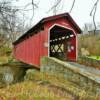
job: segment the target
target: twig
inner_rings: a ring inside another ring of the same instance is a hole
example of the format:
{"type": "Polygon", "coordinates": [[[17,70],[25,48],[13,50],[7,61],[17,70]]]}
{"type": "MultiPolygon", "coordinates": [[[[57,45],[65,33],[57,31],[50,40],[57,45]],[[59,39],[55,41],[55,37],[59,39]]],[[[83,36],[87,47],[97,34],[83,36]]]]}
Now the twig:
{"type": "MultiPolygon", "coordinates": [[[[60,3],[62,0],[57,0],[57,1],[47,12],[47,13],[54,9],[56,9],[56,8],[60,3]]],[[[55,13],[56,13],[56,12],[55,11],[55,13]]]]}
{"type": "Polygon", "coordinates": [[[75,3],[75,0],[74,0],[71,8],[69,12],[70,13],[71,13],[75,3]]]}
{"type": "Polygon", "coordinates": [[[96,30],[97,29],[95,20],[96,10],[97,12],[97,7],[99,0],[97,0],[94,5],[90,13],[90,16],[94,16],[93,17],[93,22],[95,30],[94,28],[94,35],[96,30]],[[93,11],[94,11],[94,12],[93,13],[93,11]],[[92,15],[92,14],[93,14],[94,15],[92,15]]]}

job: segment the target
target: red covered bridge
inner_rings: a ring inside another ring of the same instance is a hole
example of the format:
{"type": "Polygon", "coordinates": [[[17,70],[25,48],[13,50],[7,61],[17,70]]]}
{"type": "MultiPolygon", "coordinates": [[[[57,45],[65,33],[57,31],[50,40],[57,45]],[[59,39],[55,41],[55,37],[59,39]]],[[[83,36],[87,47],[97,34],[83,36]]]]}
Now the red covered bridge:
{"type": "Polygon", "coordinates": [[[77,53],[78,55],[77,46],[77,34],[81,33],[81,30],[72,18],[68,13],[64,13],[64,14],[57,15],[49,17],[43,19],[37,24],[29,30],[17,40],[13,43],[14,47],[14,57],[18,60],[29,64],[34,65],[39,67],[40,63],[40,61],[41,57],[46,56],[51,56],[56,57],[63,60],[76,61],[77,59],[77,53]]]}

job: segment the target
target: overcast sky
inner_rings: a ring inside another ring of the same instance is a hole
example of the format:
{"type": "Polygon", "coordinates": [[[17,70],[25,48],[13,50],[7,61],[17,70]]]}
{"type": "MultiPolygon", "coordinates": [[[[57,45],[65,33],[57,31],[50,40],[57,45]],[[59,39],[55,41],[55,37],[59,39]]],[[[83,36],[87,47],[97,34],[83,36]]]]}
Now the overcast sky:
{"type": "MultiPolygon", "coordinates": [[[[92,17],[90,17],[90,13],[92,8],[94,4],[97,0],[76,0],[74,7],[71,13],[72,18],[75,20],[78,25],[82,28],[85,23],[91,23],[92,21],[92,17]]],[[[45,17],[53,15],[53,11],[48,12],[48,10],[52,7],[55,0],[33,0],[36,2],[34,3],[39,3],[39,9],[38,7],[35,11],[35,14],[33,18],[32,24],[34,25],[35,24],[40,20],[45,17]]],[[[70,12],[69,11],[72,5],[73,1],[74,0],[62,0],[62,1],[58,8],[58,13],[57,11],[58,15],[60,13],[70,12]]],[[[19,6],[23,6],[27,4],[27,3],[31,3],[31,0],[16,0],[18,1],[15,5],[19,6]]],[[[100,1],[98,4],[96,16],[96,22],[100,22],[100,1]]],[[[26,15],[27,15],[27,19],[26,19],[27,21],[29,17],[30,19],[32,16],[32,11],[28,11],[26,15]]],[[[26,8],[28,9],[32,7],[30,6],[28,7],[26,8]]]]}

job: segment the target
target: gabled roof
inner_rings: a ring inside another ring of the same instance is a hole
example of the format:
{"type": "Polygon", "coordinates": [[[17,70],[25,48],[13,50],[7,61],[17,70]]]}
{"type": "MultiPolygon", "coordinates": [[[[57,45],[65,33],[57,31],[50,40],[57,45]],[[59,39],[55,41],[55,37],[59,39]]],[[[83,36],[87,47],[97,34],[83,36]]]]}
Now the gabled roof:
{"type": "Polygon", "coordinates": [[[69,13],[64,13],[62,14],[56,15],[44,18],[41,20],[34,26],[30,29],[23,35],[16,40],[13,44],[15,44],[19,42],[19,41],[30,33],[34,32],[34,30],[38,29],[40,26],[47,22],[55,20],[61,18],[65,17],[72,25],[75,30],[79,33],[81,33],[82,32],[80,28],[72,18],[69,13]]]}

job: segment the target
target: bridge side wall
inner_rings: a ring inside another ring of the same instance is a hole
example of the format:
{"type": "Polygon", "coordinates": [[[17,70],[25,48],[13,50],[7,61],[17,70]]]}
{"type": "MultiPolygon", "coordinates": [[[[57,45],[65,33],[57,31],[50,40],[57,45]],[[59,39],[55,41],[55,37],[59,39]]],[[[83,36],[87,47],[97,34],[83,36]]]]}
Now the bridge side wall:
{"type": "Polygon", "coordinates": [[[78,67],[74,67],[70,65],[69,65],[65,62],[63,62],[55,58],[49,57],[43,57],[41,60],[41,69],[39,69],[43,72],[45,72],[53,75],[57,75],[57,76],[59,75],[65,78],[66,79],[67,79],[77,84],[78,85],[83,88],[84,86],[87,90],[87,88],[89,89],[93,89],[91,90],[95,93],[100,93],[100,83],[95,80],[94,78],[95,77],[91,75],[89,76],[87,72],[84,72],[84,71],[77,68],[78,67]]]}

